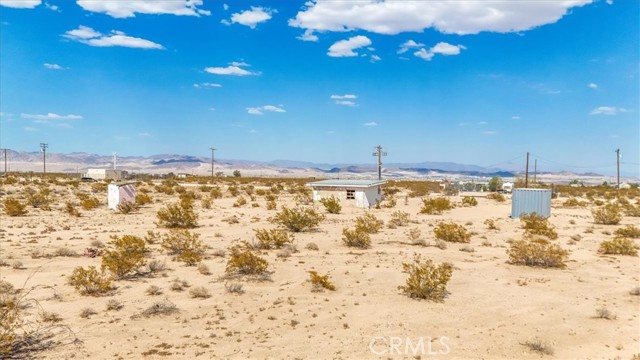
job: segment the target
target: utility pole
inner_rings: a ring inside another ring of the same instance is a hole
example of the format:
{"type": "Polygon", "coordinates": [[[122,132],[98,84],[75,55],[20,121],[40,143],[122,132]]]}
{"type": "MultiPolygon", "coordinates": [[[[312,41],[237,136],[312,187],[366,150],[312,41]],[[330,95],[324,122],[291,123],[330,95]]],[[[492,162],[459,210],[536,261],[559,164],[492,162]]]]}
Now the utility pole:
{"type": "Polygon", "coordinates": [[[117,152],[114,152],[113,155],[113,170],[116,170],[117,168],[117,152]]]}
{"type": "Polygon", "coordinates": [[[534,162],[534,179],[533,183],[536,184],[537,184],[537,159],[535,159],[534,162]]]}
{"type": "Polygon", "coordinates": [[[525,179],[525,188],[528,188],[528,180],[529,162],[529,152],[527,152],[526,155],[526,162],[525,179]]]}
{"type": "Polygon", "coordinates": [[[9,149],[4,148],[2,149],[0,149],[1,150],[4,152],[4,173],[6,176],[7,172],[7,150],[9,149]]]}
{"type": "Polygon", "coordinates": [[[379,144],[376,148],[375,146],[376,152],[373,153],[373,156],[377,156],[378,158],[378,180],[381,180],[382,162],[381,158],[383,157],[381,156],[387,156],[387,153],[382,151],[382,146],[380,145],[379,144]]]}
{"type": "Polygon", "coordinates": [[[620,187],[620,174],[619,170],[621,154],[620,153],[620,149],[616,149],[615,151],[617,155],[616,154],[617,166],[617,191],[619,197],[620,187]]]}
{"type": "Polygon", "coordinates": [[[43,174],[46,174],[46,149],[48,148],[48,144],[46,143],[40,143],[41,150],[43,153],[43,174]]]}
{"type": "Polygon", "coordinates": [[[212,150],[211,151],[211,182],[213,185],[214,181],[214,152],[216,149],[212,147],[208,149],[212,150]]]}

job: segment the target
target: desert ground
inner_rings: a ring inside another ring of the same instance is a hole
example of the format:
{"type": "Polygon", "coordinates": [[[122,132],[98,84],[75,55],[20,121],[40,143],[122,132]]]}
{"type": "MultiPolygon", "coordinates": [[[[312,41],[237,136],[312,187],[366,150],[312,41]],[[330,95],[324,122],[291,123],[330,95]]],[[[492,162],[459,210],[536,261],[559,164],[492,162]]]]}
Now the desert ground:
{"type": "MultiPolygon", "coordinates": [[[[511,201],[498,202],[479,194],[477,206],[461,206],[462,195],[446,196],[456,207],[438,215],[420,214],[424,198],[442,194],[415,194],[397,182],[393,208],[386,199],[380,209],[362,209],[343,201],[340,214],[328,214],[322,204],[309,204],[300,184],[285,180],[242,182],[220,181],[214,184],[178,181],[179,192],[193,192],[197,226],[193,230],[206,246],[203,260],[193,267],[174,259],[148,231],[160,237],[171,231],[158,224],[157,212],[180,199],[178,192],[171,195],[158,191],[160,180],[136,183],[136,188],[147,192],[152,201],[127,214],[107,209],[107,191],[99,185],[67,180],[44,181],[16,178],[17,182],[2,184],[2,197],[28,202],[26,189],[48,188],[49,210],[27,206],[28,213],[20,217],[0,214],[0,278],[6,296],[9,283],[22,295],[21,318],[13,328],[19,337],[25,331],[41,331],[43,348],[35,352],[0,355],[46,359],[401,359],[640,359],[640,296],[632,291],[640,286],[640,264],[638,256],[604,255],[597,252],[602,241],[611,240],[616,229],[639,224],[638,217],[624,216],[618,225],[595,224],[591,212],[597,205],[581,196],[582,206],[565,207],[566,195],[553,200],[550,221],[559,237],[550,241],[569,252],[565,268],[544,268],[509,264],[509,241],[524,238],[521,220],[511,218],[511,201]],[[225,273],[231,246],[255,241],[255,230],[278,227],[270,219],[285,207],[313,207],[325,216],[316,230],[293,233],[293,247],[253,251],[267,261],[269,274],[259,277],[230,277],[225,273]],[[162,261],[167,267],[153,272],[141,268],[137,273],[112,282],[113,289],[99,296],[83,295],[67,282],[76,267],[101,266],[101,256],[86,256],[87,249],[108,250],[113,236],[134,235],[146,240],[145,262],[162,261]],[[439,264],[446,262],[454,267],[442,302],[409,298],[399,288],[408,279],[402,263],[411,263],[416,253],[439,264]],[[368,213],[385,222],[381,230],[371,235],[371,247],[366,250],[343,245],[343,228],[353,228],[356,218],[368,213]],[[471,233],[470,243],[437,243],[433,230],[442,220],[462,225],[471,233]],[[308,271],[328,276],[336,291],[313,289],[308,271]],[[78,192],[100,199],[98,208],[86,210],[79,206],[78,192]],[[390,226],[393,212],[408,212],[410,221],[406,226],[390,226]],[[166,314],[153,314],[148,310],[159,304],[170,304],[177,311],[166,314]],[[203,204],[214,187],[223,195],[203,204]],[[268,211],[266,195],[274,195],[276,208],[268,211]],[[66,202],[74,203],[80,216],[68,214],[66,202]],[[421,236],[410,239],[406,232],[418,228],[421,236]],[[492,218],[498,229],[489,229],[485,220],[492,218]],[[233,196],[228,187],[233,187],[240,193],[233,196]],[[202,297],[190,289],[201,289],[202,297]]],[[[603,203],[616,201],[596,196],[603,203]]]]}

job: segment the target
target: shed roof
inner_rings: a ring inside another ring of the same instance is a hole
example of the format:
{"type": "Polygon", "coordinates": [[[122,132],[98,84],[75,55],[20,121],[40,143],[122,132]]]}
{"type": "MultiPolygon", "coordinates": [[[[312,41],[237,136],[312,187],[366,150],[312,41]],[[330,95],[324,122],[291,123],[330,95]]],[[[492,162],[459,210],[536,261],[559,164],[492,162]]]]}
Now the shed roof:
{"type": "Polygon", "coordinates": [[[386,181],[380,180],[355,180],[333,179],[325,180],[308,183],[305,185],[313,187],[344,187],[361,188],[365,188],[377,186],[382,185],[386,183],[386,181]]]}

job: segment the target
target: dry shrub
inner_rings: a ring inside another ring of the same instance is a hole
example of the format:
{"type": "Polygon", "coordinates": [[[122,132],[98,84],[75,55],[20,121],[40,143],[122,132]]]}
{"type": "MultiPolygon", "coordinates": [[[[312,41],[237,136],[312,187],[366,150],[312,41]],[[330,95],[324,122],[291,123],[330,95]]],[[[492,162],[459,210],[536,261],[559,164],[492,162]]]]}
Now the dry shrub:
{"type": "Polygon", "coordinates": [[[403,293],[411,298],[415,298],[429,300],[439,302],[443,301],[447,293],[446,286],[452,275],[453,271],[453,266],[447,262],[436,266],[431,259],[423,260],[420,255],[415,255],[412,263],[403,263],[403,272],[408,273],[409,277],[407,278],[405,286],[398,287],[403,293]]]}
{"type": "Polygon", "coordinates": [[[26,189],[27,195],[27,204],[35,208],[39,208],[43,210],[50,210],[51,199],[49,196],[51,192],[48,188],[42,188],[37,192],[29,188],[26,189]]]}
{"type": "Polygon", "coordinates": [[[388,223],[399,227],[406,226],[410,223],[410,217],[409,213],[402,211],[399,210],[394,212],[391,214],[391,218],[388,223]]]}
{"type": "Polygon", "coordinates": [[[450,242],[469,243],[471,238],[471,234],[467,232],[467,229],[462,225],[457,224],[453,223],[446,223],[442,222],[437,224],[433,231],[436,238],[442,240],[450,242]]]}
{"type": "Polygon", "coordinates": [[[243,284],[238,282],[231,282],[229,283],[225,283],[225,290],[229,293],[239,294],[243,294],[244,293],[243,284]]]}
{"type": "Polygon", "coordinates": [[[532,351],[538,353],[542,355],[553,355],[554,351],[552,347],[546,343],[538,339],[533,339],[535,340],[530,340],[523,343],[521,343],[532,351]]]}
{"type": "Polygon", "coordinates": [[[637,227],[633,225],[627,225],[626,227],[617,229],[614,233],[616,235],[621,237],[632,238],[640,238],[640,228],[637,227]]]}
{"type": "Polygon", "coordinates": [[[247,200],[242,196],[238,196],[238,197],[235,202],[234,201],[233,207],[241,207],[247,204],[247,200]]]}
{"type": "Polygon", "coordinates": [[[579,201],[578,199],[574,198],[570,198],[563,202],[563,207],[571,208],[580,207],[584,207],[588,205],[588,203],[583,201],[579,201]]]}
{"type": "Polygon", "coordinates": [[[417,226],[406,231],[405,234],[412,243],[413,244],[418,245],[418,244],[422,245],[424,242],[424,240],[421,240],[421,231],[417,226]]]}
{"type": "Polygon", "coordinates": [[[599,248],[598,253],[602,254],[619,255],[637,256],[637,250],[638,248],[634,242],[630,239],[622,237],[617,237],[612,240],[605,241],[601,242],[599,248]]]}
{"type": "Polygon", "coordinates": [[[312,241],[305,246],[305,249],[314,251],[318,251],[319,249],[318,245],[312,241]]]}
{"type": "Polygon", "coordinates": [[[547,219],[534,213],[529,214],[521,215],[520,219],[522,223],[522,226],[525,231],[525,236],[532,236],[537,235],[544,236],[550,239],[557,239],[558,235],[551,224],[549,223],[547,219]]]}
{"type": "Polygon", "coordinates": [[[151,306],[142,312],[141,314],[132,316],[132,318],[136,318],[141,316],[146,317],[164,315],[171,315],[179,312],[177,306],[168,300],[166,299],[163,301],[155,303],[151,306]]]}
{"type": "Polygon", "coordinates": [[[185,263],[186,265],[193,266],[202,261],[205,250],[205,244],[199,239],[200,235],[189,231],[190,230],[171,230],[168,234],[164,235],[160,246],[167,251],[169,255],[175,255],[177,260],[185,263]]]}
{"type": "Polygon", "coordinates": [[[494,200],[497,202],[505,202],[506,200],[505,196],[502,194],[497,192],[493,192],[488,194],[487,194],[486,198],[489,199],[494,200]]]}
{"type": "Polygon", "coordinates": [[[7,197],[3,202],[4,212],[9,216],[13,217],[26,215],[28,212],[26,209],[26,205],[22,203],[18,200],[12,197],[7,197]]]}
{"type": "Polygon", "coordinates": [[[82,215],[81,214],[77,209],[75,203],[71,202],[66,202],[65,205],[65,209],[64,211],[68,214],[75,217],[79,217],[82,215]]]}
{"type": "Polygon", "coordinates": [[[604,306],[603,307],[596,309],[596,318],[604,319],[609,320],[614,320],[618,317],[604,306]]]}
{"type": "Polygon", "coordinates": [[[506,251],[509,258],[509,263],[516,265],[522,265],[547,268],[564,268],[566,260],[568,256],[568,251],[562,249],[559,245],[551,243],[549,240],[541,238],[535,239],[527,239],[512,241],[510,248],[506,251]]]}
{"type": "Polygon", "coordinates": [[[483,223],[487,226],[489,230],[500,230],[498,226],[496,225],[496,221],[493,219],[486,219],[483,223]]]}
{"type": "Polygon", "coordinates": [[[612,204],[608,204],[596,209],[592,209],[592,215],[596,224],[611,225],[617,225],[622,219],[622,213],[620,209],[617,205],[612,204]]]}
{"type": "Polygon", "coordinates": [[[312,292],[318,292],[324,290],[322,289],[327,289],[331,291],[335,291],[336,289],[335,285],[330,282],[329,278],[329,274],[324,275],[320,275],[315,271],[308,271],[310,275],[310,281],[312,284],[312,292]]]}
{"type": "Polygon", "coordinates": [[[113,274],[114,278],[119,279],[139,274],[139,269],[146,264],[145,257],[145,253],[148,251],[145,245],[145,241],[139,237],[131,235],[125,235],[120,238],[114,235],[110,248],[105,250],[102,259],[102,263],[101,267],[104,272],[105,269],[113,274]]]}
{"type": "Polygon", "coordinates": [[[85,210],[92,210],[100,206],[100,202],[98,198],[94,197],[91,197],[87,195],[77,195],[80,199],[80,206],[85,210]]]}
{"type": "Polygon", "coordinates": [[[270,249],[279,249],[287,244],[291,244],[295,239],[293,235],[282,229],[258,229],[253,231],[255,231],[258,242],[255,246],[256,248],[261,249],[269,250],[270,249]]]}
{"type": "Polygon", "coordinates": [[[182,201],[173,204],[169,204],[164,208],[157,212],[158,226],[169,228],[193,228],[197,227],[198,215],[195,213],[191,202],[186,201],[182,201]]]}
{"type": "Polygon", "coordinates": [[[80,316],[82,318],[88,318],[92,315],[96,315],[97,313],[97,311],[95,309],[88,307],[86,308],[85,308],[81,311],[80,316]]]}
{"type": "Polygon", "coordinates": [[[139,207],[145,205],[150,204],[154,201],[153,200],[148,194],[144,193],[138,193],[135,198],[135,202],[138,208],[139,207]]]}
{"type": "Polygon", "coordinates": [[[107,302],[106,309],[108,311],[114,310],[116,311],[122,309],[124,306],[121,301],[115,299],[111,299],[107,302]]]}
{"type": "Polygon", "coordinates": [[[420,210],[420,213],[425,214],[441,214],[447,210],[453,209],[453,206],[448,198],[442,197],[438,197],[436,198],[432,198],[422,199],[423,205],[420,210]]]}
{"type": "Polygon", "coordinates": [[[338,214],[341,212],[342,208],[340,202],[335,196],[332,196],[327,198],[323,198],[319,201],[323,204],[328,213],[334,214],[338,214]]]}
{"type": "Polygon", "coordinates": [[[345,245],[349,247],[354,247],[362,249],[367,249],[371,247],[371,241],[369,233],[361,228],[357,227],[351,231],[347,228],[343,228],[343,235],[342,240],[345,245]]]}
{"type": "Polygon", "coordinates": [[[189,291],[189,295],[193,298],[200,298],[202,299],[211,297],[211,295],[208,289],[204,287],[200,286],[199,287],[195,287],[190,289],[189,291]]]}
{"type": "Polygon", "coordinates": [[[265,259],[255,254],[249,249],[245,247],[235,246],[230,248],[231,254],[226,266],[225,272],[229,275],[261,275],[266,273],[269,265],[265,259]]]}
{"type": "Polygon", "coordinates": [[[465,206],[474,207],[478,205],[478,202],[476,198],[471,196],[464,196],[462,200],[462,205],[465,206]]]}
{"type": "Polygon", "coordinates": [[[116,207],[117,212],[123,214],[128,214],[138,210],[139,206],[137,202],[133,201],[120,201],[116,207]]]}
{"type": "Polygon", "coordinates": [[[369,234],[373,234],[377,233],[383,228],[384,222],[375,217],[372,213],[365,213],[367,214],[357,217],[355,223],[355,227],[356,231],[365,232],[369,234]]]}
{"type": "Polygon", "coordinates": [[[321,221],[324,220],[325,216],[318,213],[315,209],[302,207],[290,208],[283,206],[280,212],[276,213],[276,215],[268,220],[271,222],[283,226],[293,232],[297,232],[310,231],[316,229],[321,221]]]}
{"type": "Polygon", "coordinates": [[[75,268],[68,280],[68,284],[72,286],[83,295],[87,295],[96,296],[105,294],[111,291],[112,287],[111,283],[112,281],[111,277],[104,273],[104,271],[98,272],[94,266],[90,266],[86,269],[79,267],[75,268]]]}

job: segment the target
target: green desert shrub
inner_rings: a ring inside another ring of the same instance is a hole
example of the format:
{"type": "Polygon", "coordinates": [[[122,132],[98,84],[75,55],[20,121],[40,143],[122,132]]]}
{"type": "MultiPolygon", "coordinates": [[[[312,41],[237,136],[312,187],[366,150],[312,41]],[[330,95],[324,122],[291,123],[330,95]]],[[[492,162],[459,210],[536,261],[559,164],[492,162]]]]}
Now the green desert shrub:
{"type": "Polygon", "coordinates": [[[462,205],[464,206],[468,206],[473,207],[478,205],[478,202],[476,198],[471,196],[464,196],[462,200],[462,205]]]}
{"type": "Polygon", "coordinates": [[[104,271],[98,272],[94,266],[90,266],[86,269],[82,267],[76,267],[68,279],[68,284],[72,286],[83,295],[88,295],[95,296],[105,294],[111,291],[112,287],[111,283],[112,281],[111,277],[104,273],[104,271]]]}
{"type": "Polygon", "coordinates": [[[298,232],[311,231],[316,229],[321,221],[324,220],[325,216],[319,213],[314,208],[302,207],[290,208],[283,206],[280,212],[276,213],[274,217],[270,218],[271,222],[282,226],[293,232],[298,232]]]}
{"type": "Polygon", "coordinates": [[[343,235],[342,240],[345,245],[349,247],[354,247],[362,249],[367,249],[371,247],[371,241],[369,233],[361,228],[357,227],[351,231],[347,228],[343,228],[343,235]]]}
{"type": "Polygon", "coordinates": [[[165,207],[157,212],[158,225],[162,227],[171,228],[193,228],[197,227],[198,220],[198,216],[194,211],[192,204],[190,202],[180,201],[180,202],[169,204],[165,207]]]}
{"type": "Polygon", "coordinates": [[[525,231],[525,236],[532,236],[537,235],[544,236],[550,239],[557,239],[558,235],[551,224],[549,223],[547,219],[534,213],[529,214],[521,215],[520,219],[522,223],[522,226],[525,231]]]}
{"type": "Polygon", "coordinates": [[[638,248],[632,240],[627,238],[621,237],[617,237],[612,240],[605,241],[601,242],[598,252],[601,254],[622,255],[637,256],[637,252],[638,248]]]}
{"type": "Polygon", "coordinates": [[[175,256],[176,260],[183,262],[189,266],[193,266],[201,262],[206,248],[204,243],[199,239],[200,235],[188,230],[173,230],[162,237],[161,247],[165,249],[169,255],[175,256]]]}
{"type": "Polygon", "coordinates": [[[510,248],[506,251],[509,258],[509,263],[516,265],[522,265],[547,268],[564,268],[566,260],[568,256],[568,251],[562,249],[559,245],[551,243],[549,240],[542,238],[536,238],[534,239],[526,239],[511,241],[510,248]]]}
{"type": "Polygon", "coordinates": [[[413,262],[407,263],[402,263],[403,271],[409,275],[404,286],[398,287],[403,293],[411,298],[415,298],[429,300],[438,302],[442,302],[447,294],[446,286],[452,275],[453,271],[453,266],[448,263],[443,263],[439,265],[435,265],[431,259],[423,260],[419,255],[415,255],[413,262]]]}
{"type": "Polygon", "coordinates": [[[114,236],[110,244],[109,248],[103,251],[102,263],[101,267],[103,271],[107,270],[117,279],[128,277],[138,273],[138,270],[146,264],[145,257],[147,250],[144,239],[131,235],[125,235],[121,237],[114,236]]]}
{"type": "Polygon", "coordinates": [[[29,212],[26,209],[26,205],[22,203],[18,200],[12,197],[7,197],[3,202],[4,210],[7,215],[12,217],[25,215],[29,212]]]}
{"type": "Polygon", "coordinates": [[[355,229],[370,234],[378,233],[382,229],[384,222],[375,217],[372,213],[367,213],[363,215],[356,218],[355,225],[355,229]]]}
{"type": "Polygon", "coordinates": [[[467,232],[467,229],[462,225],[451,223],[440,222],[436,226],[433,231],[436,239],[442,240],[450,242],[469,243],[471,238],[471,234],[467,232]]]}
{"type": "Polygon", "coordinates": [[[285,230],[281,229],[259,229],[255,230],[255,235],[258,242],[255,246],[256,248],[268,250],[271,249],[279,249],[288,244],[290,244],[295,240],[294,236],[285,230]]]}
{"type": "Polygon", "coordinates": [[[425,214],[441,214],[445,211],[453,208],[453,206],[448,198],[442,197],[438,197],[436,198],[432,198],[422,199],[423,205],[420,210],[420,213],[425,214]]]}
{"type": "Polygon", "coordinates": [[[406,226],[410,223],[410,217],[409,213],[402,211],[399,210],[394,212],[391,215],[391,219],[389,220],[389,224],[399,227],[406,226]]]}
{"type": "Polygon", "coordinates": [[[592,210],[592,215],[596,224],[611,225],[617,225],[622,219],[622,213],[620,209],[617,205],[613,204],[609,204],[592,210]]]}
{"type": "Polygon", "coordinates": [[[329,280],[329,274],[324,275],[320,275],[315,271],[308,271],[310,275],[310,281],[312,285],[312,291],[317,292],[324,290],[322,289],[327,289],[331,291],[335,291],[336,289],[335,285],[329,280]]]}
{"type": "Polygon", "coordinates": [[[340,202],[335,196],[332,196],[327,198],[323,198],[319,201],[323,204],[328,213],[334,214],[338,214],[341,212],[342,208],[340,202]]]}
{"type": "Polygon", "coordinates": [[[613,234],[617,235],[621,237],[632,238],[640,238],[640,228],[639,228],[634,225],[627,225],[626,227],[617,229],[613,234]]]}
{"type": "Polygon", "coordinates": [[[265,259],[255,254],[252,250],[245,247],[238,246],[230,247],[230,257],[226,265],[225,272],[229,275],[261,275],[266,273],[269,265],[265,259]]]}

